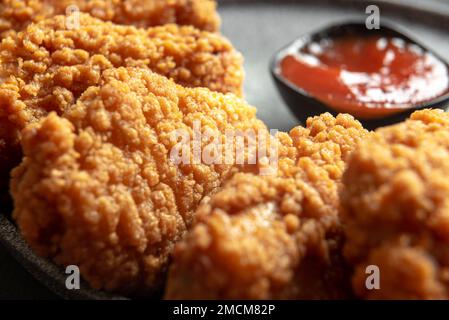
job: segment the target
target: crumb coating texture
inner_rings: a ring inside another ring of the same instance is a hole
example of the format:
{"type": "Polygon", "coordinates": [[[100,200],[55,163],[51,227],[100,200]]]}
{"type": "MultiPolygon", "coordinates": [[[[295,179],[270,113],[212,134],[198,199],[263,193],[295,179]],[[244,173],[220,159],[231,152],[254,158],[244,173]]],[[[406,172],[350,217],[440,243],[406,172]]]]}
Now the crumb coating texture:
{"type": "MultiPolygon", "coordinates": [[[[25,239],[39,254],[52,257],[60,265],[75,264],[79,266],[82,274],[93,287],[125,293],[147,293],[161,284],[174,243],[179,240],[191,222],[193,213],[201,199],[215,191],[225,179],[237,170],[234,163],[213,164],[197,163],[176,164],[169,159],[172,150],[179,144],[172,134],[178,130],[192,134],[195,121],[199,121],[202,130],[210,129],[222,135],[228,130],[266,130],[265,124],[255,118],[255,109],[233,95],[225,95],[200,88],[186,89],[161,76],[144,69],[132,68],[106,70],[99,86],[93,86],[86,90],[75,105],[68,108],[61,117],[54,113],[24,129],[22,142],[25,158],[12,174],[11,190],[14,200],[14,216],[25,239]]],[[[189,143],[188,147],[191,156],[193,145],[189,143]]],[[[200,147],[204,148],[208,141],[202,141],[200,147]]]]}
{"type": "Polygon", "coordinates": [[[410,119],[403,123],[380,129],[371,137],[361,142],[348,161],[348,168],[343,178],[344,186],[342,194],[343,218],[346,225],[347,241],[344,251],[345,256],[354,267],[353,286],[356,294],[361,298],[374,299],[449,299],[449,293],[449,143],[449,114],[434,109],[414,112],[410,119]],[[368,265],[378,266],[380,273],[380,290],[367,290],[365,284],[367,275],[365,271],[368,265]]]}
{"type": "Polygon", "coordinates": [[[357,142],[367,134],[358,121],[348,115],[340,115],[336,118],[328,114],[308,119],[306,128],[300,127],[294,128],[289,134],[281,133],[277,136],[279,147],[279,168],[277,176],[260,176],[248,173],[238,173],[196,211],[196,225],[175,248],[173,263],[170,270],[165,297],[171,299],[305,299],[343,298],[348,296],[347,275],[340,254],[342,233],[338,215],[338,189],[346,158],[357,142]]]}
{"type": "Polygon", "coordinates": [[[190,25],[202,30],[214,32],[218,30],[220,25],[220,19],[216,9],[216,2],[211,0],[0,0],[0,39],[13,35],[17,32],[23,31],[29,24],[38,22],[56,15],[65,15],[69,6],[74,5],[82,12],[87,13],[96,18],[103,20],[125,25],[131,25],[144,28],[172,23],[182,25],[190,25]]]}
{"type": "Polygon", "coordinates": [[[240,93],[243,80],[242,56],[233,49],[229,41],[216,34],[200,31],[192,27],[182,27],[170,25],[145,29],[137,29],[131,26],[121,26],[96,19],[82,13],[80,28],[72,30],[65,29],[65,16],[58,16],[27,27],[25,31],[2,41],[0,47],[0,151],[2,155],[2,171],[8,172],[21,159],[14,155],[19,154],[20,131],[27,125],[37,121],[52,111],[61,114],[79,98],[88,87],[99,85],[103,70],[124,66],[146,68],[172,79],[179,84],[189,87],[207,87],[213,91],[240,93]]]}

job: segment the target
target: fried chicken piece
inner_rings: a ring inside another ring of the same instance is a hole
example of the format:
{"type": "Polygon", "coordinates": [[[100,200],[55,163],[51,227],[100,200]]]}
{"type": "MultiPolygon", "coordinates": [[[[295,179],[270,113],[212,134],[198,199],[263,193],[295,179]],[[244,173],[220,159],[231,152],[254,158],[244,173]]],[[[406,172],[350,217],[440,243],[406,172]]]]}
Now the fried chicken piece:
{"type": "Polygon", "coordinates": [[[220,19],[216,9],[216,2],[211,0],[91,0],[0,0],[0,40],[25,29],[31,23],[39,22],[56,15],[69,15],[67,7],[74,5],[82,12],[88,13],[94,17],[106,21],[110,21],[118,24],[131,25],[144,28],[172,23],[182,25],[190,25],[202,30],[211,31],[218,31],[220,24],[220,19]]]}
{"type": "Polygon", "coordinates": [[[353,285],[355,292],[360,298],[373,299],[449,299],[449,180],[449,114],[434,109],[414,112],[410,119],[403,123],[380,129],[373,136],[361,142],[348,160],[348,168],[343,178],[344,188],[342,194],[343,219],[346,226],[347,242],[344,249],[345,257],[354,266],[353,285]],[[369,290],[366,285],[367,277],[373,273],[365,271],[369,265],[378,266],[379,272],[380,288],[369,290]]]}
{"type": "Polygon", "coordinates": [[[340,115],[335,119],[329,113],[307,120],[307,128],[297,127],[288,134],[279,134],[279,171],[277,176],[262,176],[244,173],[237,174],[197,210],[195,226],[175,248],[173,262],[170,269],[165,295],[167,299],[331,299],[348,297],[350,290],[348,275],[341,257],[342,232],[338,214],[339,199],[338,190],[342,173],[345,167],[345,160],[355,144],[367,134],[358,121],[347,115],[340,115]]]}
{"type": "MultiPolygon", "coordinates": [[[[25,156],[23,162],[12,173],[11,189],[14,200],[14,217],[26,241],[41,255],[52,257],[60,265],[74,264],[79,266],[82,274],[93,287],[129,294],[145,294],[160,286],[174,244],[183,234],[191,223],[193,213],[201,199],[214,192],[229,175],[251,164],[236,162],[236,157],[207,165],[204,161],[194,162],[195,142],[181,144],[188,147],[190,163],[176,163],[171,155],[179,144],[173,133],[182,131],[192,135],[197,121],[201,132],[213,131],[222,143],[233,143],[224,136],[226,131],[267,130],[264,124],[255,117],[255,110],[235,95],[224,95],[201,88],[189,89],[177,85],[165,78],[144,69],[134,68],[105,70],[99,85],[88,88],[73,106],[67,108],[62,117],[52,113],[41,121],[24,129],[22,143],[25,156]]],[[[210,142],[205,138],[197,142],[202,151],[210,142]]]]}
{"type": "Polygon", "coordinates": [[[77,99],[88,87],[98,85],[103,70],[114,67],[127,66],[148,68],[155,72],[173,79],[179,84],[190,87],[207,87],[213,90],[240,94],[243,79],[242,56],[235,51],[230,43],[219,35],[200,31],[191,27],[180,27],[173,25],[150,28],[146,30],[128,26],[120,26],[93,18],[86,14],[80,16],[81,28],[72,30],[65,29],[65,16],[59,16],[28,26],[25,31],[12,38],[4,39],[0,46],[0,146],[3,158],[7,158],[1,164],[2,170],[7,172],[21,160],[8,155],[19,155],[20,131],[27,125],[37,121],[52,111],[62,114],[66,108],[75,103],[77,99]]]}

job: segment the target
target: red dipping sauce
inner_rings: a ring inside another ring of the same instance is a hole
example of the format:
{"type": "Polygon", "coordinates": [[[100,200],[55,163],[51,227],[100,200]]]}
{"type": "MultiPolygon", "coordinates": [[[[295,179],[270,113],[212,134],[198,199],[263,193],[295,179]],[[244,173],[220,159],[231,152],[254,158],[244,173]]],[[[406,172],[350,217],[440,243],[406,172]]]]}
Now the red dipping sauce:
{"type": "Polygon", "coordinates": [[[310,43],[297,52],[290,52],[280,61],[280,73],[287,80],[313,97],[337,111],[350,113],[362,119],[372,119],[379,118],[417,106],[449,93],[449,73],[447,65],[431,53],[414,44],[400,38],[376,36],[360,36],[352,35],[334,39],[330,38],[310,43]]]}

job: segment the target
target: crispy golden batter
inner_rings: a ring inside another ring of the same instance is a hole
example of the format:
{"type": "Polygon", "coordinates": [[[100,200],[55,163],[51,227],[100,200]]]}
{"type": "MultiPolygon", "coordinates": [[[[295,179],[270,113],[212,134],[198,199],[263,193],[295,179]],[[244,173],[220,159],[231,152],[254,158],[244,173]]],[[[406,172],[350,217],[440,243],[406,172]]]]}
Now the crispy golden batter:
{"type": "MultiPolygon", "coordinates": [[[[88,88],[74,105],[67,108],[62,117],[52,113],[41,121],[24,129],[22,142],[25,157],[20,166],[13,171],[11,187],[15,208],[13,214],[25,239],[39,254],[53,257],[58,264],[78,264],[82,274],[93,287],[127,293],[146,293],[161,284],[173,245],[184,233],[200,200],[218,188],[223,180],[233,172],[234,162],[208,165],[204,163],[176,164],[168,159],[177,142],[172,133],[182,130],[191,134],[197,120],[203,130],[214,130],[222,140],[227,130],[236,131],[249,129],[267,131],[265,125],[255,118],[255,110],[234,95],[225,95],[200,88],[187,89],[145,69],[134,68],[105,70],[98,86],[88,88]]],[[[202,141],[202,149],[208,143],[207,139],[202,141]]],[[[191,152],[195,145],[186,144],[191,152]]]]}
{"type": "Polygon", "coordinates": [[[0,0],[0,39],[4,38],[26,28],[30,23],[37,22],[55,15],[67,14],[67,8],[71,5],[76,5],[80,11],[84,12],[104,21],[111,21],[118,24],[133,25],[137,27],[148,27],[172,23],[183,25],[190,25],[202,30],[215,31],[219,30],[220,19],[216,10],[216,2],[212,0],[0,0]]]}
{"type": "MultiPolygon", "coordinates": [[[[15,37],[4,39],[0,46],[0,146],[3,157],[21,153],[17,151],[20,138],[20,130],[29,124],[37,121],[52,111],[62,114],[89,86],[98,85],[103,70],[113,67],[128,66],[137,66],[146,68],[173,79],[178,83],[190,87],[204,86],[216,91],[240,93],[243,80],[242,59],[240,54],[235,51],[230,43],[219,35],[200,31],[191,27],[180,27],[173,25],[150,28],[146,30],[104,22],[85,14],[81,16],[81,28],[73,30],[65,29],[65,16],[58,16],[29,26],[26,30],[15,37]]],[[[11,157],[2,162],[2,170],[8,172],[17,162],[17,158],[11,157]]]]}
{"type": "Polygon", "coordinates": [[[357,142],[367,134],[358,121],[347,115],[339,115],[336,119],[329,114],[307,120],[307,128],[297,127],[288,134],[283,133],[278,136],[280,147],[279,171],[277,176],[260,176],[242,173],[236,175],[198,209],[195,226],[176,247],[165,294],[168,299],[307,299],[342,298],[349,296],[349,282],[340,254],[342,234],[338,216],[338,185],[345,166],[344,161],[357,142]]]}
{"type": "Polygon", "coordinates": [[[347,226],[347,243],[344,250],[346,258],[354,266],[353,287],[358,297],[370,299],[430,299],[449,298],[449,133],[449,114],[431,109],[413,113],[410,120],[403,123],[380,129],[371,137],[360,144],[348,161],[348,168],[343,179],[345,187],[342,194],[343,218],[347,226]],[[366,268],[369,264],[379,266],[380,276],[380,290],[367,290],[365,283],[367,277],[366,268]]]}

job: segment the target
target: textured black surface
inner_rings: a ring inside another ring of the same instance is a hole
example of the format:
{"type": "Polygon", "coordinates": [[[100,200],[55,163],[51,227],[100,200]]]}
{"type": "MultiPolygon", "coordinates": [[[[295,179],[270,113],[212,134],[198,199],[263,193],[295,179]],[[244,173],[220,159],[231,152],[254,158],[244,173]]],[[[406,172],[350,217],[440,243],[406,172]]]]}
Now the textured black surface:
{"type": "MultiPolygon", "coordinates": [[[[223,33],[228,36],[245,57],[245,66],[247,77],[245,84],[246,97],[250,103],[258,107],[258,116],[272,128],[283,130],[287,130],[299,123],[284,105],[274,85],[269,72],[269,62],[275,51],[299,36],[327,25],[351,19],[364,17],[363,1],[317,1],[270,1],[242,0],[238,1],[222,0],[220,10],[223,21],[223,33]],[[341,6],[342,3],[350,3],[356,7],[341,6]]],[[[45,260],[34,255],[18,234],[15,228],[5,217],[0,215],[0,241],[17,260],[19,264],[5,251],[4,247],[0,247],[0,298],[35,299],[56,298],[46,287],[64,298],[75,299],[97,299],[120,298],[92,291],[83,283],[81,291],[67,291],[64,285],[65,276],[62,270],[45,260]],[[24,268],[31,272],[38,281],[34,280],[24,268]]],[[[446,31],[449,24],[449,5],[444,3],[435,6],[434,1],[396,0],[397,3],[419,5],[420,11],[409,7],[398,10],[398,6],[382,5],[388,1],[369,1],[364,3],[380,3],[382,19],[389,19],[401,25],[425,45],[433,49],[443,57],[449,57],[449,36],[446,31]],[[446,30],[433,27],[428,24],[445,26],[446,30]]],[[[0,212],[4,212],[4,207],[0,205],[0,212]]]]}
{"type": "Polygon", "coordinates": [[[59,297],[40,283],[34,278],[14,259],[12,257],[2,245],[0,245],[0,299],[58,299],[59,297]]]}

